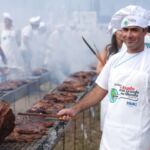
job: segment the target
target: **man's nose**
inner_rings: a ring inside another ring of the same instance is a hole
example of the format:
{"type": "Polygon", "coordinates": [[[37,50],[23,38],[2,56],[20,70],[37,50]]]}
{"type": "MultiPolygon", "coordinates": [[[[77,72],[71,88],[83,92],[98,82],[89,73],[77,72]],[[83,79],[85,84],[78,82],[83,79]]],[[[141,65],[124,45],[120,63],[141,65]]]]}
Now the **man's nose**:
{"type": "Polygon", "coordinates": [[[130,37],[132,36],[132,32],[130,30],[127,32],[127,36],[130,37]]]}

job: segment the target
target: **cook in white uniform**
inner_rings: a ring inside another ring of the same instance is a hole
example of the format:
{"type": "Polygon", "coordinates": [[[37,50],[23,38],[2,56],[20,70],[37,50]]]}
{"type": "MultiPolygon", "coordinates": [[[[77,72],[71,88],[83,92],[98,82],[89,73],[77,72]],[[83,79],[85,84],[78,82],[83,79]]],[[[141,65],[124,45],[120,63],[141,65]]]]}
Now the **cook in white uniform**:
{"type": "Polygon", "coordinates": [[[0,37],[0,42],[1,48],[4,52],[6,56],[7,60],[7,65],[10,67],[19,68],[17,67],[22,67],[23,65],[23,61],[20,50],[19,49],[17,34],[18,33],[14,30],[13,25],[13,20],[9,13],[5,13],[3,14],[4,20],[4,27],[1,32],[0,37]]]}
{"type": "Polygon", "coordinates": [[[7,65],[7,59],[4,52],[0,46],[0,57],[1,55],[0,60],[0,67],[5,67],[3,66],[7,65]]]}
{"type": "Polygon", "coordinates": [[[35,16],[37,17],[32,17],[30,20],[30,24],[24,27],[22,31],[21,40],[21,47],[24,59],[26,66],[25,68],[29,71],[38,67],[41,67],[41,63],[40,62],[41,58],[40,51],[40,46],[39,44],[41,43],[40,40],[39,28],[40,22],[40,16],[35,16]]]}
{"type": "Polygon", "coordinates": [[[140,13],[143,15],[125,15],[121,20],[121,26],[124,43],[126,44],[127,50],[121,53],[118,53],[110,58],[104,67],[96,82],[97,85],[87,95],[82,98],[82,100],[71,108],[67,108],[60,111],[57,114],[61,116],[64,115],[63,118],[67,120],[74,116],[79,112],[97,103],[104,98],[107,93],[109,94],[109,102],[108,111],[106,115],[105,123],[102,137],[101,146],[100,150],[150,150],[150,141],[149,143],[150,135],[150,72],[150,53],[149,49],[144,47],[144,38],[147,32],[148,21],[143,12],[140,13]]]}
{"type": "MultiPolygon", "coordinates": [[[[143,11],[144,11],[142,7],[135,5],[130,5],[126,7],[121,9],[115,13],[111,19],[111,20],[108,26],[108,31],[114,33],[112,32],[116,31],[116,28],[120,29],[119,28],[117,25],[119,23],[120,23],[121,16],[122,18],[126,13],[126,15],[129,14],[127,15],[132,14],[138,14],[142,12],[143,11]]],[[[108,99],[107,95],[103,101],[102,101],[100,105],[101,105],[100,118],[100,128],[102,132],[103,130],[104,122],[108,107],[108,99]]],[[[146,47],[149,48],[150,48],[150,37],[148,32],[145,37],[145,41],[144,42],[146,47]]],[[[126,51],[127,49],[125,44],[124,42],[121,48],[120,47],[120,52],[126,51]]],[[[150,21],[148,24],[149,27],[150,23],[150,21]]]]}

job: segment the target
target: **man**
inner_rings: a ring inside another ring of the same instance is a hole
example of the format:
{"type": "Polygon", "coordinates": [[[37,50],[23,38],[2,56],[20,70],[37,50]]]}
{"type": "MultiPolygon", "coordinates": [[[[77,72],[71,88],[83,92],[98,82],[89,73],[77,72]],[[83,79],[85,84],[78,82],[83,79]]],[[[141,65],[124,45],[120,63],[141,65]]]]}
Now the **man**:
{"type": "Polygon", "coordinates": [[[63,116],[64,119],[68,120],[79,112],[91,106],[96,104],[103,99],[108,92],[109,98],[109,102],[108,111],[106,115],[105,123],[102,137],[100,150],[150,150],[150,145],[149,141],[150,137],[150,96],[149,92],[150,86],[150,61],[149,63],[150,53],[148,48],[144,48],[144,38],[147,32],[148,20],[142,16],[134,14],[124,16],[121,20],[121,25],[123,40],[127,47],[126,51],[118,53],[110,58],[104,67],[101,73],[97,78],[95,87],[77,104],[71,108],[64,109],[59,112],[58,115],[63,116]]]}
{"type": "MultiPolygon", "coordinates": [[[[1,59],[4,65],[8,64],[7,63],[7,59],[4,52],[0,46],[0,53],[1,59]]],[[[0,65],[1,65],[1,64],[0,63],[0,65]]]]}
{"type": "Polygon", "coordinates": [[[39,62],[40,64],[41,59],[39,59],[40,55],[39,50],[40,52],[40,48],[39,44],[40,42],[39,27],[41,19],[40,16],[38,16],[30,18],[29,22],[31,23],[23,28],[21,38],[22,36],[21,43],[21,47],[23,56],[24,58],[26,71],[27,69],[29,72],[33,69],[37,67],[40,67],[39,62]]]}
{"type": "Polygon", "coordinates": [[[17,33],[14,29],[13,26],[13,20],[10,14],[8,13],[3,13],[4,25],[4,27],[1,32],[0,37],[0,42],[1,48],[5,55],[6,55],[7,61],[7,65],[10,67],[15,67],[13,68],[21,67],[23,64],[23,62],[20,51],[19,50],[19,46],[18,42],[17,33]]]}

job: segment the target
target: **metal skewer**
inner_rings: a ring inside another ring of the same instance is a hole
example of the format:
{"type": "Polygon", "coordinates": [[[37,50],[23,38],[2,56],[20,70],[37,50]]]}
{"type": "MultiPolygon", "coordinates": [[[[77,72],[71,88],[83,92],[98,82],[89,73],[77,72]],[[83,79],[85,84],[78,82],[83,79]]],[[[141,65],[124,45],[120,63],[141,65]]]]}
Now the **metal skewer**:
{"type": "Polygon", "coordinates": [[[99,61],[103,64],[103,61],[101,57],[98,57],[98,55],[95,51],[86,40],[82,35],[82,38],[84,42],[95,56],[96,56],[99,61]]]}

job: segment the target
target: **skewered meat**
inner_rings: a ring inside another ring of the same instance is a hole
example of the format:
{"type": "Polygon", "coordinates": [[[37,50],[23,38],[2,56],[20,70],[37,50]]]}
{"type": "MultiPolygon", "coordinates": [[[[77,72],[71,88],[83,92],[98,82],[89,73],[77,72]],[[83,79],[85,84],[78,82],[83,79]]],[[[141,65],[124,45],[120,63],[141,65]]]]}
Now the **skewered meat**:
{"type": "Polygon", "coordinates": [[[47,69],[43,68],[36,68],[38,69],[34,69],[32,72],[32,75],[35,76],[39,76],[48,71],[47,69]]]}
{"type": "Polygon", "coordinates": [[[40,133],[41,134],[37,133],[39,134],[20,134],[16,132],[12,132],[8,137],[6,137],[5,141],[8,142],[32,142],[34,140],[39,139],[44,135],[40,133]]]}
{"type": "Polygon", "coordinates": [[[5,138],[5,141],[8,142],[32,142],[33,140],[41,138],[43,135],[47,134],[47,128],[53,126],[54,124],[55,123],[46,120],[45,118],[41,117],[22,116],[17,116],[16,122],[15,123],[16,125],[13,131],[10,135],[5,138]]]}
{"type": "Polygon", "coordinates": [[[8,82],[0,83],[0,90],[3,91],[13,90],[17,88],[17,84],[13,83],[6,81],[8,82]]]}
{"type": "Polygon", "coordinates": [[[56,102],[56,103],[59,102],[67,103],[70,102],[74,102],[77,98],[77,96],[75,94],[66,92],[58,92],[56,93],[50,93],[46,95],[45,95],[43,99],[56,102]]]}
{"type": "Polygon", "coordinates": [[[77,72],[69,76],[72,78],[78,79],[79,80],[86,84],[86,85],[91,84],[92,81],[95,80],[96,74],[96,72],[92,71],[79,71],[81,72],[77,72]]]}
{"type": "Polygon", "coordinates": [[[47,121],[45,118],[46,117],[36,116],[22,116],[18,115],[16,119],[15,124],[17,126],[19,126],[23,124],[31,124],[31,122],[34,126],[34,124],[39,126],[46,127],[44,128],[52,127],[54,124],[54,122],[47,121]]]}
{"type": "Polygon", "coordinates": [[[90,77],[96,76],[96,72],[94,71],[81,71],[77,72],[71,75],[71,76],[80,77],[84,78],[88,76],[92,76],[90,77]]]}
{"type": "Polygon", "coordinates": [[[65,81],[57,87],[57,90],[61,91],[74,92],[83,92],[85,90],[85,86],[82,82],[71,80],[69,81],[65,81]]]}
{"type": "Polygon", "coordinates": [[[9,81],[2,83],[0,83],[0,91],[4,91],[13,90],[22,85],[28,82],[21,80],[11,80],[13,81],[9,81]]]}
{"type": "Polygon", "coordinates": [[[34,124],[36,123],[32,124],[34,123],[30,123],[26,124],[22,124],[15,127],[14,132],[16,132],[20,134],[34,134],[38,133],[36,134],[41,133],[45,133],[46,129],[46,128],[43,127],[45,126],[39,126],[39,124],[38,123],[34,124]]]}
{"type": "Polygon", "coordinates": [[[47,113],[51,114],[55,114],[56,113],[63,108],[64,108],[64,104],[55,103],[51,101],[42,100],[38,101],[35,105],[31,106],[33,107],[26,112],[33,112],[38,113],[49,114],[47,113]]]}
{"type": "Polygon", "coordinates": [[[10,134],[14,128],[15,124],[15,117],[11,109],[9,104],[3,101],[0,101],[0,144],[4,139],[4,138],[10,134]]]}

